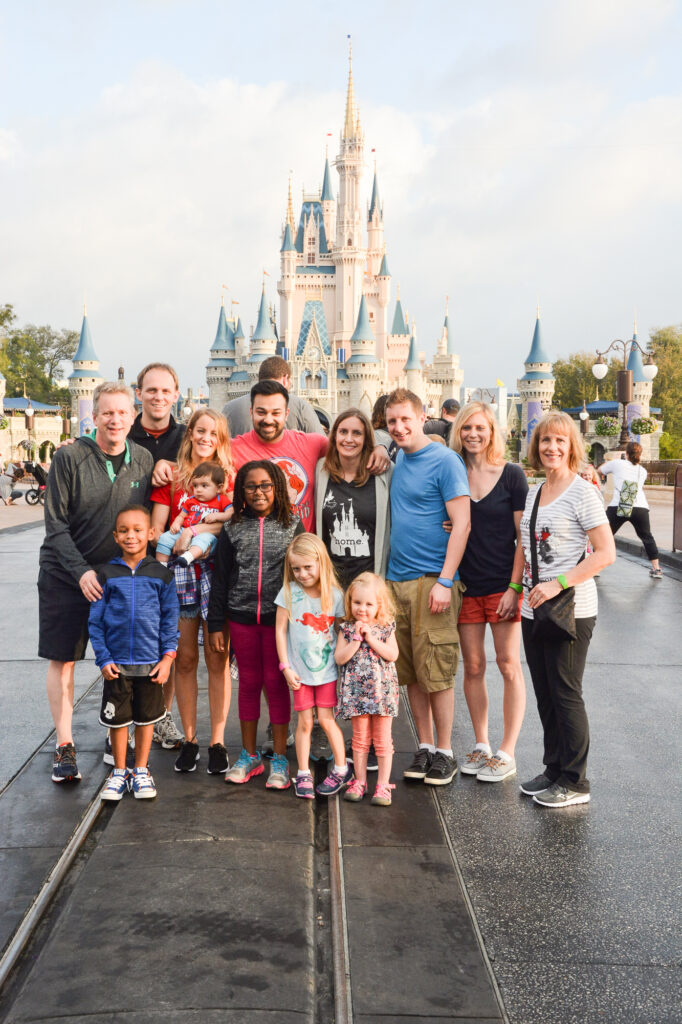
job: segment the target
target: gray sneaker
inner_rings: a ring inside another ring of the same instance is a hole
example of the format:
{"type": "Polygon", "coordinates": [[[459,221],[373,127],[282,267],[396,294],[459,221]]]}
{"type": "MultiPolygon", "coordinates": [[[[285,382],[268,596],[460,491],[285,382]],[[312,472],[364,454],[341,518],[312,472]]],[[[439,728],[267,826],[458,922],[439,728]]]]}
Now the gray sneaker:
{"type": "Polygon", "coordinates": [[[491,756],[491,752],[479,749],[475,749],[466,755],[466,759],[460,766],[461,773],[465,775],[477,775],[482,766],[484,765],[487,758],[491,756]]]}
{"type": "Polygon", "coordinates": [[[511,776],[516,774],[516,766],[515,759],[508,760],[504,760],[495,755],[486,758],[482,766],[477,774],[477,780],[485,782],[499,782],[511,776]]]}
{"type": "Polygon", "coordinates": [[[560,808],[578,804],[588,803],[590,800],[590,793],[577,791],[556,782],[547,789],[533,796],[533,800],[540,805],[553,808],[560,808]]]}
{"type": "Polygon", "coordinates": [[[552,781],[547,775],[543,773],[528,781],[521,784],[519,788],[524,795],[533,796],[548,789],[552,785],[552,781]]]}
{"type": "Polygon", "coordinates": [[[181,747],[184,737],[179,731],[176,726],[171,713],[167,711],[164,718],[154,724],[153,737],[153,742],[160,744],[162,748],[167,750],[178,749],[181,747]]]}
{"type": "Polygon", "coordinates": [[[315,722],[313,726],[311,737],[311,749],[310,756],[313,761],[328,761],[332,759],[332,752],[326,735],[319,722],[315,722]]]}

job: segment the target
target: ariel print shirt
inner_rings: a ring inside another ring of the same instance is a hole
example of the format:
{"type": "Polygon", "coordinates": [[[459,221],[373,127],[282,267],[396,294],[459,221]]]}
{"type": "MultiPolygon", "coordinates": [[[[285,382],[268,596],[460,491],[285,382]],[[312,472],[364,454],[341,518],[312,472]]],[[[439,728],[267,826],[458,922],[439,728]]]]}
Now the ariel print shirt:
{"type": "MultiPolygon", "coordinates": [[[[292,604],[291,617],[288,626],[288,645],[289,663],[305,685],[315,686],[330,682],[337,678],[337,666],[334,659],[336,643],[336,633],[334,629],[334,619],[343,617],[344,611],[343,595],[340,589],[334,588],[334,602],[332,611],[329,615],[322,612],[320,599],[310,597],[304,589],[292,581],[290,586],[292,604]]],[[[275,604],[280,607],[286,607],[283,587],[275,598],[275,604]]]]}

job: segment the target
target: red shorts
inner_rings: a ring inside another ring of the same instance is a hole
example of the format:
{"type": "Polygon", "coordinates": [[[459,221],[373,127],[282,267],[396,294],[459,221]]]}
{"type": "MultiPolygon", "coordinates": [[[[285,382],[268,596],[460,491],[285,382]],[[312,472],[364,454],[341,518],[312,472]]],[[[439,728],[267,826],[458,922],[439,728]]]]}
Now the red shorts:
{"type": "Polygon", "coordinates": [[[499,593],[476,597],[464,595],[462,599],[462,603],[458,621],[460,625],[464,624],[510,622],[519,622],[521,618],[521,601],[519,597],[516,616],[512,619],[503,619],[495,613],[504,592],[499,593]]]}
{"type": "Polygon", "coordinates": [[[294,710],[298,712],[314,708],[334,708],[337,702],[337,679],[327,683],[313,686],[302,683],[299,689],[293,691],[294,710]]]}

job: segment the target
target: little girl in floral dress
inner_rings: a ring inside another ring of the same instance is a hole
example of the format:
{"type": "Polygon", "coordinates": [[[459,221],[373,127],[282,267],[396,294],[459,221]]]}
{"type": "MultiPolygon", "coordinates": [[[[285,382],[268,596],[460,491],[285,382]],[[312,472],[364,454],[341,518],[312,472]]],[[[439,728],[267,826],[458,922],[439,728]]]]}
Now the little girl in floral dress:
{"type": "Polygon", "coordinates": [[[345,618],[338,635],[335,659],[341,670],[341,684],[337,716],[352,720],[352,744],[356,777],[344,792],[344,799],[353,802],[361,801],[367,789],[367,758],[372,740],[378,759],[378,777],[372,805],[390,806],[393,785],[389,783],[393,755],[392,718],[397,716],[399,693],[395,662],[398,656],[393,607],[385,580],[366,571],[352,581],[345,595],[345,618]]]}

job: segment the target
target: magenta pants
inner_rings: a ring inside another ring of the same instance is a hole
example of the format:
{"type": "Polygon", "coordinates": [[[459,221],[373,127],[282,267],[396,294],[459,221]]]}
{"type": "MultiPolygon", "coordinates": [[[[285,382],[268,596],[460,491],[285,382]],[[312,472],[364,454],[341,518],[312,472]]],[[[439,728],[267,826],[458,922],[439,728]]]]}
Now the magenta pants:
{"type": "Polygon", "coordinates": [[[290,693],[287,683],[279,669],[279,660],[276,647],[275,626],[253,624],[247,625],[229,621],[230,639],[239,670],[238,708],[240,721],[257,721],[260,716],[261,692],[265,689],[271,723],[277,725],[289,723],[291,714],[290,693]]]}

